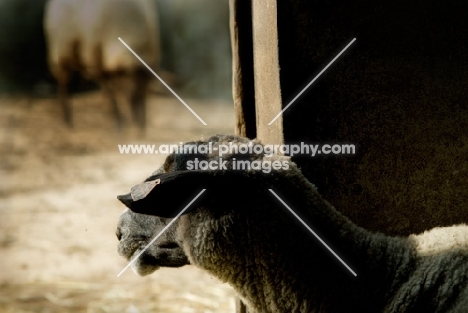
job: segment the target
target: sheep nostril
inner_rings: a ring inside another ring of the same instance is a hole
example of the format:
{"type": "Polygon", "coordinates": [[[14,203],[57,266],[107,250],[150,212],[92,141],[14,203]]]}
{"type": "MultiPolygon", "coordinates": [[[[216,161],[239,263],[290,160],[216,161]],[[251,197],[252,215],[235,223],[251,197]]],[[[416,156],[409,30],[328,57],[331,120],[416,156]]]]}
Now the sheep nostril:
{"type": "Polygon", "coordinates": [[[119,229],[117,229],[116,234],[118,240],[120,241],[122,236],[122,235],[119,229]]]}

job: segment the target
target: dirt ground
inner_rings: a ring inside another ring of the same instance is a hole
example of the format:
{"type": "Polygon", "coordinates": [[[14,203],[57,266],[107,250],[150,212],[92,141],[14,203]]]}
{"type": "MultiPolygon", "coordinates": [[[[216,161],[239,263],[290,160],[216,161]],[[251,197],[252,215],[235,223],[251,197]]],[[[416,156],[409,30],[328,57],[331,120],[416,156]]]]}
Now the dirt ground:
{"type": "Polygon", "coordinates": [[[147,134],[143,139],[135,129],[128,128],[117,133],[110,107],[98,92],[75,96],[72,101],[75,115],[75,129],[71,130],[63,125],[59,105],[52,99],[0,98],[0,312],[84,312],[88,313],[115,312],[133,313],[154,312],[204,313],[234,311],[233,290],[192,266],[176,269],[163,269],[141,278],[128,269],[119,279],[117,275],[127,262],[117,254],[116,224],[123,207],[116,199],[116,195],[128,192],[130,187],[140,182],[162,163],[165,155],[119,155],[117,144],[148,143],[152,144],[175,143],[209,136],[218,133],[233,133],[234,117],[232,104],[220,101],[185,100],[209,126],[204,126],[179,102],[172,97],[161,98],[152,97],[149,102],[147,134]]]}

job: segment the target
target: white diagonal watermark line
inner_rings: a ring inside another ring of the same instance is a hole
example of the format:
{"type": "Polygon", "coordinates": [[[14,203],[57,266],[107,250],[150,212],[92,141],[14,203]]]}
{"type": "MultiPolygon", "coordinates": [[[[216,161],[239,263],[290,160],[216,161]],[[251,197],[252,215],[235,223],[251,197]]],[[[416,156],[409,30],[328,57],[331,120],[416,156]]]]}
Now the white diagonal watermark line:
{"type": "Polygon", "coordinates": [[[355,276],[357,276],[357,274],[339,257],[322,239],[304,222],[287,204],[271,189],[268,190],[288,209],[305,227],[323,244],[340,262],[355,276]]]}
{"type": "Polygon", "coordinates": [[[198,195],[188,204],[185,207],[180,213],[169,222],[167,226],[146,245],[141,252],[136,255],[127,265],[116,277],[120,277],[147,249],[150,246],[171,226],[190,206],[202,193],[206,191],[206,189],[202,189],[198,195]]]}
{"type": "Polygon", "coordinates": [[[127,44],[119,37],[118,38],[125,47],[151,72],[155,77],[159,79],[159,80],[168,90],[172,92],[172,93],[181,103],[185,105],[188,110],[196,117],[197,117],[202,124],[206,126],[207,125],[202,118],[198,115],[196,113],[189,105],[185,103],[185,101],[181,98],[163,81],[161,77],[154,72],[153,69],[146,64],[127,44]]]}
{"type": "Polygon", "coordinates": [[[269,126],[285,112],[302,94],[309,88],[311,84],[315,82],[320,76],[322,74],[342,55],[356,39],[355,37],[354,39],[333,59],[311,82],[303,89],[303,90],[299,92],[297,96],[289,102],[289,103],[281,112],[277,114],[277,116],[270,121],[269,126]]]}

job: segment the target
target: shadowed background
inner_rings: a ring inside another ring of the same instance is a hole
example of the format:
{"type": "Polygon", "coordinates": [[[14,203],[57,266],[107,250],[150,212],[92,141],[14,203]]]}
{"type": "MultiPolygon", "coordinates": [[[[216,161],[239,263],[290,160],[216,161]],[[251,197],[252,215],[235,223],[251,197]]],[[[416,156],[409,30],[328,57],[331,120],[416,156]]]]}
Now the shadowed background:
{"type": "MultiPolygon", "coordinates": [[[[415,1],[332,1],[277,0],[278,47],[282,106],[287,105],[353,38],[357,39],[341,57],[283,114],[285,144],[305,142],[316,144],[336,143],[355,144],[358,152],[352,156],[335,155],[294,158],[310,181],[317,185],[319,192],[342,212],[357,224],[372,230],[394,235],[405,235],[438,226],[445,226],[468,221],[468,136],[468,96],[466,92],[468,65],[468,21],[465,17],[468,7],[465,2],[415,1]]],[[[253,77],[252,44],[251,1],[234,1],[237,7],[236,18],[239,39],[241,76],[238,87],[242,95],[243,124],[247,137],[257,137],[255,113],[255,95],[253,77]]]]}

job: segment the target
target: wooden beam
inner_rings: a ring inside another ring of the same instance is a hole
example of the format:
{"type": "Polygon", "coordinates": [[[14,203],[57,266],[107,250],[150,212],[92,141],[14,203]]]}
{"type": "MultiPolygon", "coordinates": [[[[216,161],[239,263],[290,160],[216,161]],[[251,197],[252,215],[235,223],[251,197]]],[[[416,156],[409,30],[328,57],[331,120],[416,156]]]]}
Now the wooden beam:
{"type": "Polygon", "coordinates": [[[253,65],[253,50],[252,27],[251,0],[229,0],[230,10],[230,27],[232,58],[232,88],[235,112],[235,134],[249,138],[256,138],[256,123],[255,100],[253,65]]]}
{"type": "Polygon", "coordinates": [[[279,144],[283,143],[283,120],[281,115],[272,125],[268,125],[282,109],[278,51],[277,10],[277,5],[276,0],[254,0],[252,4],[253,44],[254,66],[255,103],[256,111],[257,138],[264,144],[279,144]]]}

